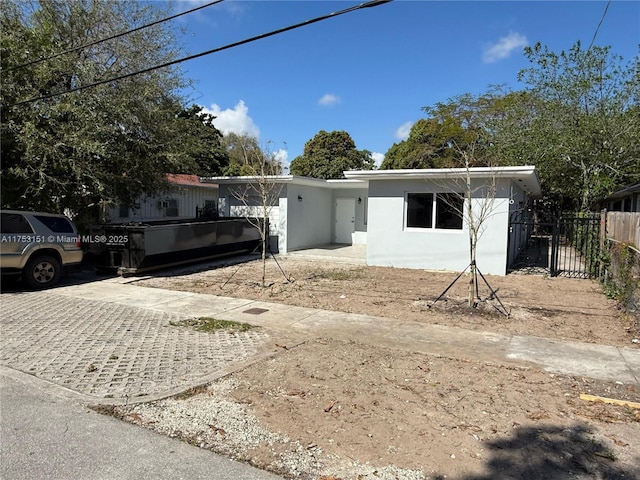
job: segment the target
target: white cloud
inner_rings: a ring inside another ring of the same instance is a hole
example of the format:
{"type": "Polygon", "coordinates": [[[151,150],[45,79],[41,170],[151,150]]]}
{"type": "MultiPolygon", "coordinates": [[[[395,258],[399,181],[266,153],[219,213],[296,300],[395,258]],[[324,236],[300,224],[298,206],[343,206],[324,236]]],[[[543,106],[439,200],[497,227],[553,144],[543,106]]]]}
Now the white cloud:
{"type": "Polygon", "coordinates": [[[408,139],[410,132],[414,122],[408,121],[403,124],[397,129],[395,133],[395,137],[400,140],[404,140],[408,139]]]}
{"type": "Polygon", "coordinates": [[[374,160],[376,169],[377,168],[379,168],[381,164],[384,160],[385,156],[383,153],[375,152],[371,152],[373,153],[371,155],[374,160]]]}
{"type": "Polygon", "coordinates": [[[288,162],[288,151],[284,149],[279,149],[273,153],[273,158],[278,161],[279,161],[282,166],[283,170],[283,173],[288,173],[290,164],[290,162],[288,162]]]}
{"type": "Polygon", "coordinates": [[[507,36],[503,37],[496,43],[487,45],[484,50],[482,58],[483,62],[488,63],[493,63],[499,60],[506,58],[515,50],[521,49],[528,44],[527,37],[516,32],[510,32],[507,36]]]}
{"type": "Polygon", "coordinates": [[[340,97],[337,96],[333,94],[327,93],[318,100],[318,104],[322,106],[332,106],[338,104],[340,101],[340,97]]]}
{"type": "Polygon", "coordinates": [[[245,134],[259,139],[260,131],[248,114],[248,108],[242,99],[240,100],[233,109],[227,109],[223,110],[216,104],[212,104],[210,108],[204,108],[203,112],[210,114],[217,118],[213,119],[213,123],[223,134],[227,134],[231,132],[241,135],[245,134]]]}

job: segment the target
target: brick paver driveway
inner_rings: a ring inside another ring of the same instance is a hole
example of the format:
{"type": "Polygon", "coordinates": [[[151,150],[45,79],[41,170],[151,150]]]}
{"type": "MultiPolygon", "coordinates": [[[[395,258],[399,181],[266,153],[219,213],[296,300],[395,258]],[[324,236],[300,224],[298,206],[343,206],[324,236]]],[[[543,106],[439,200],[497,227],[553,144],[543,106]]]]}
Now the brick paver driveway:
{"type": "Polygon", "coordinates": [[[172,325],[170,323],[189,317],[188,312],[177,314],[94,300],[79,299],[66,295],[57,295],[53,289],[45,292],[10,292],[0,294],[0,363],[73,390],[99,401],[103,399],[127,401],[148,399],[180,391],[221,375],[259,353],[269,335],[261,330],[234,333],[225,331],[211,332],[198,332],[191,328],[172,325]]]}

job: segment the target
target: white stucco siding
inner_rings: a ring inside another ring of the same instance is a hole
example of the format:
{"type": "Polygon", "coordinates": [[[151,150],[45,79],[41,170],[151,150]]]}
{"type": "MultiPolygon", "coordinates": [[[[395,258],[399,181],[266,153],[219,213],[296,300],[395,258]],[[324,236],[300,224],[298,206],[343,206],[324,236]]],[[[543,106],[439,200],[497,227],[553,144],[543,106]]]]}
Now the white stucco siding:
{"type": "Polygon", "coordinates": [[[287,200],[287,241],[286,250],[290,251],[330,243],[332,232],[332,193],[330,189],[301,185],[288,185],[286,200],[287,200]]]}
{"type": "MultiPolygon", "coordinates": [[[[407,193],[445,193],[451,191],[453,184],[439,184],[418,179],[394,180],[370,181],[369,186],[367,263],[373,265],[440,270],[462,271],[469,263],[469,227],[464,223],[462,230],[450,230],[427,228],[409,228],[405,227],[406,209],[405,197],[407,193]]],[[[498,187],[498,194],[483,225],[483,232],[478,244],[477,255],[478,266],[483,273],[503,275],[506,271],[506,260],[509,195],[508,182],[502,180],[498,187]]],[[[473,203],[475,212],[479,213],[484,201],[476,198],[473,203]]]]}

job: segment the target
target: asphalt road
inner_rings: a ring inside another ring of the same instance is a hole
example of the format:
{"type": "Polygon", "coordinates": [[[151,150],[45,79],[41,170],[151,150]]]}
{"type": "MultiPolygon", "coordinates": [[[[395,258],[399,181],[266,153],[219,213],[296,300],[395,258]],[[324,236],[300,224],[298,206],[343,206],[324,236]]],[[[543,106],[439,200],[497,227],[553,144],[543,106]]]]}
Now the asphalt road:
{"type": "Polygon", "coordinates": [[[156,433],[94,412],[74,399],[73,392],[61,392],[59,388],[25,374],[0,367],[0,478],[15,480],[43,480],[47,479],[66,480],[141,480],[148,479],[275,480],[279,477],[156,433]]]}

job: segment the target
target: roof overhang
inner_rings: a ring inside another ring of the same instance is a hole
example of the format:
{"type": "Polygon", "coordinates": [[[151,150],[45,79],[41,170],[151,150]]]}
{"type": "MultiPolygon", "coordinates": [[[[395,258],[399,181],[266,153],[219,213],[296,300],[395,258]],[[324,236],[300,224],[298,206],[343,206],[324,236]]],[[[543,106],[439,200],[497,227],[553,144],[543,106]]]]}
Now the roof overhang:
{"type": "MultiPolygon", "coordinates": [[[[289,175],[278,175],[276,176],[265,176],[264,181],[282,184],[296,185],[335,189],[360,188],[367,188],[368,183],[366,180],[354,179],[332,179],[328,180],[309,177],[289,175]]],[[[208,177],[202,180],[206,182],[216,183],[220,185],[255,184],[261,181],[263,177],[255,176],[230,176],[226,177],[208,177]]]]}
{"type": "Polygon", "coordinates": [[[218,185],[214,183],[210,182],[204,182],[202,178],[195,175],[183,174],[166,174],[167,181],[171,184],[176,186],[183,187],[200,187],[210,189],[217,189],[218,185]]]}
{"type": "Polygon", "coordinates": [[[625,187],[613,193],[608,197],[604,200],[615,200],[629,196],[635,193],[640,193],[640,183],[636,183],[625,187]]]}
{"type": "MultiPolygon", "coordinates": [[[[410,169],[388,170],[350,171],[344,171],[346,179],[374,181],[397,180],[411,180],[415,179],[439,181],[465,178],[467,174],[467,169],[463,168],[450,168],[446,169],[410,169]]],[[[491,178],[508,179],[514,181],[528,194],[535,197],[541,196],[541,189],[539,180],[534,166],[507,166],[505,167],[473,167],[468,169],[469,176],[473,179],[486,179],[491,178]]]]}

